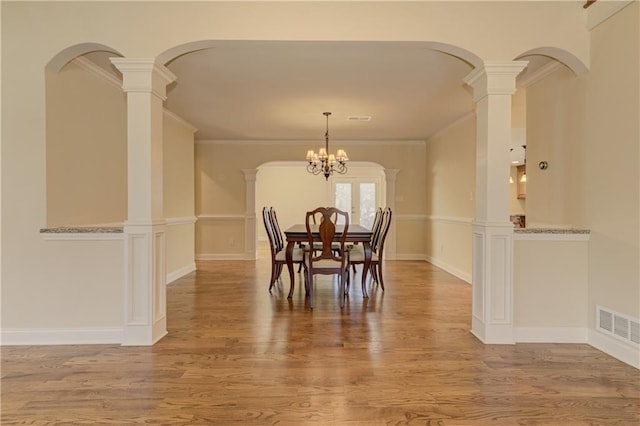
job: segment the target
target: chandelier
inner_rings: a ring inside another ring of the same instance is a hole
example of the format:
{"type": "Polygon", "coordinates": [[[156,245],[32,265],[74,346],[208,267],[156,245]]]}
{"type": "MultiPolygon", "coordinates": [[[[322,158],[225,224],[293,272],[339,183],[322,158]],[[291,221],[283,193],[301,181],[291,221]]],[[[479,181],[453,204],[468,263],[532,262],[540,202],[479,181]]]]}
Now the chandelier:
{"type": "Polygon", "coordinates": [[[328,122],[331,112],[324,112],[326,119],[325,146],[324,148],[320,148],[317,154],[312,150],[307,151],[306,161],[308,161],[307,170],[310,174],[317,175],[321,173],[324,175],[326,180],[335,172],[342,174],[347,173],[347,168],[346,163],[348,159],[346,152],[342,149],[337,150],[337,154],[328,154],[329,137],[328,122]]]}

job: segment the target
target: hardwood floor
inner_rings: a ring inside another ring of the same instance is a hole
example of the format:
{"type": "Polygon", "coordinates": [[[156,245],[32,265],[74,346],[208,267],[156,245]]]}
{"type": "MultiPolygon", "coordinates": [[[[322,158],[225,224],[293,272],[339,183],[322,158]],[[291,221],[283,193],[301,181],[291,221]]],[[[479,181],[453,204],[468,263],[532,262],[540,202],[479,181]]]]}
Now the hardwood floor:
{"type": "Polygon", "coordinates": [[[116,345],[2,347],[2,424],[110,424],[283,425],[640,425],[640,372],[584,344],[544,344],[484,345],[470,334],[470,286],[426,262],[386,262],[385,291],[370,286],[370,300],[362,299],[359,284],[353,285],[343,311],[330,277],[320,277],[316,285],[315,310],[308,310],[303,288],[298,284],[292,300],[287,300],[288,278],[269,294],[269,259],[264,255],[258,262],[210,261],[198,263],[198,271],[171,284],[167,292],[169,335],[152,347],[123,347],[116,345]]]}

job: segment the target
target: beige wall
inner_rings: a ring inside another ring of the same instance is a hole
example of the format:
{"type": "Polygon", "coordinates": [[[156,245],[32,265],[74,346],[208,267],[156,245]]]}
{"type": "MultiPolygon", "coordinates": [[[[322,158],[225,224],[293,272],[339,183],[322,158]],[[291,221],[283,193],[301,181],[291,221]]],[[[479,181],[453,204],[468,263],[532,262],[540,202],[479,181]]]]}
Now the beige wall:
{"type": "Polygon", "coordinates": [[[509,211],[511,215],[517,215],[526,214],[526,199],[518,199],[517,194],[517,167],[514,166],[510,168],[510,178],[511,178],[509,190],[509,211]]]}
{"type": "Polygon", "coordinates": [[[562,65],[555,73],[528,87],[527,130],[527,203],[526,208],[528,224],[532,226],[578,226],[583,220],[582,216],[584,208],[584,143],[586,136],[586,85],[587,77],[579,77],[562,65]],[[541,161],[548,161],[549,167],[545,170],[540,170],[537,165],[541,161]]]}
{"type": "Polygon", "coordinates": [[[430,139],[427,144],[426,161],[426,180],[427,214],[429,218],[426,231],[426,255],[431,262],[444,268],[470,282],[471,268],[471,222],[475,214],[475,149],[476,127],[475,115],[470,115],[430,139]]]}
{"type": "MultiPolygon", "coordinates": [[[[256,184],[256,215],[258,219],[258,239],[266,241],[267,237],[262,220],[262,206],[272,207],[276,209],[279,225],[283,231],[292,225],[304,222],[305,213],[314,209],[319,206],[334,206],[332,186],[332,178],[328,181],[321,175],[312,175],[306,171],[306,162],[295,162],[288,165],[266,165],[258,170],[256,184]]],[[[380,167],[361,167],[353,163],[349,165],[348,179],[365,178],[375,178],[379,183],[384,184],[384,174],[380,167]]]]}
{"type": "MultiPolygon", "coordinates": [[[[2,2],[2,164],[2,322],[4,327],[86,327],[122,322],[122,242],[67,242],[59,244],[41,240],[38,229],[47,225],[47,161],[44,69],[48,62],[66,48],[82,43],[100,43],[129,57],[151,58],[182,44],[202,40],[359,40],[436,42],[461,48],[485,60],[510,60],[531,49],[555,45],[590,63],[589,38],[585,26],[584,10],[569,2],[466,2],[464,15],[459,13],[462,2],[394,2],[158,2],[2,2]],[[167,30],[166,22],[190,22],[178,31],[167,30]],[[38,259],[38,268],[33,268],[33,259],[38,259]]],[[[581,168],[576,182],[585,181],[583,207],[569,207],[564,217],[581,217],[577,223],[594,229],[590,250],[590,303],[600,303],[633,315],[637,310],[638,290],[637,197],[638,193],[637,110],[638,9],[636,3],[593,31],[594,55],[592,74],[578,79],[589,81],[583,93],[589,103],[584,121],[572,116],[558,123],[559,128],[582,132],[583,160],[573,157],[581,168]],[[612,149],[609,141],[621,144],[612,149]]],[[[308,147],[293,150],[291,145],[272,144],[266,147],[241,145],[234,147],[201,145],[196,148],[196,213],[245,215],[243,168],[255,168],[266,161],[298,161],[308,147]]],[[[392,150],[380,145],[349,148],[349,155],[399,170],[395,212],[406,215],[464,215],[463,209],[447,202],[452,211],[433,207],[425,189],[431,181],[424,176],[428,157],[424,147],[408,145],[392,150]]],[[[203,252],[228,250],[215,245],[243,235],[232,218],[226,228],[205,230],[217,237],[198,243],[214,245],[198,248],[203,252]]],[[[572,104],[568,93],[561,92],[545,101],[548,108],[565,95],[567,106],[572,104]]],[[[463,187],[462,195],[473,189],[463,187]]]]}
{"type": "Polygon", "coordinates": [[[639,149],[640,132],[638,119],[640,115],[639,86],[639,4],[635,2],[592,30],[593,52],[590,74],[577,78],[564,67],[543,80],[528,87],[527,123],[529,163],[536,164],[541,160],[549,161],[549,170],[542,171],[535,167],[528,168],[527,176],[527,215],[531,222],[571,225],[590,229],[588,311],[590,328],[594,326],[596,304],[636,318],[640,317],[640,304],[639,149]]]}
{"type": "Polygon", "coordinates": [[[68,64],[58,73],[46,72],[46,91],[47,112],[46,116],[47,194],[47,226],[51,227],[67,225],[85,225],[109,223],[122,223],[127,216],[127,158],[126,135],[126,97],[121,89],[72,62],[68,64]]]}
{"type": "Polygon", "coordinates": [[[194,173],[194,133],[196,129],[188,123],[173,114],[165,112],[163,124],[163,197],[164,215],[168,222],[166,233],[166,261],[167,283],[195,269],[195,196],[194,173]]]}
{"type": "MultiPolygon", "coordinates": [[[[239,223],[241,219],[237,217],[245,214],[246,184],[243,169],[255,169],[265,163],[283,161],[300,161],[306,154],[307,149],[316,145],[314,141],[306,143],[275,142],[237,143],[214,143],[202,141],[196,145],[196,210],[199,220],[196,228],[197,256],[234,253],[244,255],[244,229],[239,223]],[[223,229],[222,223],[233,224],[233,230],[223,229]]],[[[335,141],[336,146],[344,147],[353,161],[376,163],[385,168],[400,170],[396,182],[395,217],[406,215],[424,215],[426,202],[424,186],[425,146],[423,142],[345,142],[335,141]]],[[[415,243],[409,239],[402,240],[399,233],[397,252],[416,250],[415,243]],[[404,248],[405,242],[411,246],[404,248]]],[[[256,221],[259,227],[263,227],[259,213],[256,221]]],[[[402,227],[403,232],[422,232],[402,227]]],[[[315,176],[317,186],[322,178],[315,176]]],[[[256,209],[260,209],[263,205],[256,204],[256,209]]]]}
{"type": "Polygon", "coordinates": [[[584,224],[592,230],[589,270],[589,304],[590,326],[595,324],[595,304],[601,305],[636,318],[640,318],[640,122],[640,30],[640,6],[637,1],[633,3],[592,31],[593,54],[590,74],[585,77],[587,84],[586,132],[584,142],[584,224]]]}
{"type": "Polygon", "coordinates": [[[588,241],[528,240],[519,240],[516,235],[514,243],[514,326],[523,329],[531,329],[542,328],[546,329],[561,328],[574,329],[573,336],[579,334],[581,329],[584,337],[587,325],[588,273],[588,241]]]}

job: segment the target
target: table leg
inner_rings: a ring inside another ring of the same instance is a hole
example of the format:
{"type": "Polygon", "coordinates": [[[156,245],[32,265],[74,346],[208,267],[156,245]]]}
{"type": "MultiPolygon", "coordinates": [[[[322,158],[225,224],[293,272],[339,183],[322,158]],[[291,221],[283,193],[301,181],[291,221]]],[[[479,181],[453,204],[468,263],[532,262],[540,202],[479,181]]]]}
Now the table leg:
{"type": "Polygon", "coordinates": [[[293,255],[293,251],[295,244],[293,241],[288,241],[286,248],[286,262],[289,274],[290,280],[290,290],[288,296],[289,299],[292,298],[294,290],[294,274],[293,255]]]}
{"type": "Polygon", "coordinates": [[[362,288],[363,298],[369,298],[366,290],[366,281],[367,275],[369,271],[371,263],[371,256],[372,254],[370,242],[363,242],[364,254],[364,262],[362,276],[362,288]]]}

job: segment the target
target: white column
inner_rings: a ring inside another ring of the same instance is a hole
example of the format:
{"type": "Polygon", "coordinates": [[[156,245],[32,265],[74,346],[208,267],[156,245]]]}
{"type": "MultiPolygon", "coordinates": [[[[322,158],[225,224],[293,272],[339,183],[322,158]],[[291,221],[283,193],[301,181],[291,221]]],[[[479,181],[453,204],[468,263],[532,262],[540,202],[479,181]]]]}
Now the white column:
{"type": "Polygon", "coordinates": [[[166,284],[165,223],[163,208],[163,102],[166,98],[166,85],[175,80],[175,76],[166,68],[158,65],[151,59],[111,58],[112,63],[123,73],[123,89],[127,95],[128,217],[124,225],[125,247],[124,312],[123,345],[152,345],[167,334],[166,323],[166,284]]]}
{"type": "Polygon", "coordinates": [[[384,169],[385,177],[386,197],[386,206],[391,208],[392,212],[392,220],[385,244],[385,251],[384,255],[386,260],[395,260],[397,257],[397,234],[395,230],[395,221],[396,212],[395,208],[396,188],[396,180],[399,169],[384,169]]]}
{"type": "Polygon", "coordinates": [[[485,62],[484,67],[475,70],[465,78],[465,82],[473,87],[476,106],[477,132],[476,139],[476,211],[472,229],[472,333],[484,343],[514,343],[513,330],[513,226],[509,219],[509,196],[511,117],[511,97],[516,88],[515,77],[526,67],[527,61],[511,62],[485,62]]]}
{"type": "Polygon", "coordinates": [[[256,179],[257,169],[243,169],[246,184],[245,219],[245,260],[253,260],[257,259],[256,246],[256,214],[255,201],[256,179]]]}

